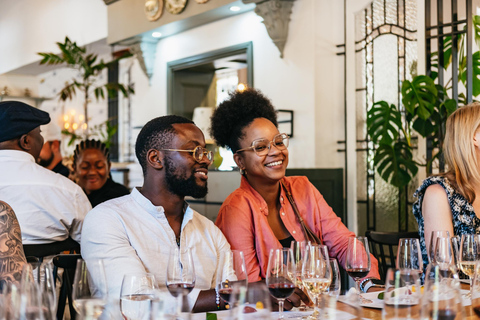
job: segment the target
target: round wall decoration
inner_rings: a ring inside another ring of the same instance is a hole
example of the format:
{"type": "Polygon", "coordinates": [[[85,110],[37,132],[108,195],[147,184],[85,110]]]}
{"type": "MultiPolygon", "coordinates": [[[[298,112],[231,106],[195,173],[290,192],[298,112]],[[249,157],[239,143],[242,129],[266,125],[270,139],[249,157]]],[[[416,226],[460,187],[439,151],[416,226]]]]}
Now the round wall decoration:
{"type": "Polygon", "coordinates": [[[146,16],[149,21],[155,21],[159,19],[163,12],[163,7],[164,3],[162,2],[165,0],[145,0],[145,5],[144,9],[145,13],[146,16]]]}
{"type": "Polygon", "coordinates": [[[185,8],[188,0],[165,0],[165,4],[167,11],[171,13],[172,14],[180,14],[185,8]]]}

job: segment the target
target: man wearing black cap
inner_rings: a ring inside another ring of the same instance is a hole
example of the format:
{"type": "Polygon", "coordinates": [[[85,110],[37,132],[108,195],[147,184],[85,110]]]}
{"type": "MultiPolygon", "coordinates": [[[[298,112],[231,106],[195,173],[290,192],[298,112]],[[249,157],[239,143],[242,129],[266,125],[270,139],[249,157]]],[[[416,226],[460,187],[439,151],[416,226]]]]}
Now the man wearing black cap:
{"type": "Polygon", "coordinates": [[[50,122],[49,114],[19,101],[6,101],[0,103],[0,199],[8,203],[16,213],[21,228],[23,244],[42,244],[65,240],[69,237],[80,243],[81,230],[84,217],[91,208],[89,201],[79,186],[70,180],[38,165],[35,160],[38,159],[44,140],[41,134],[40,125],[44,125],[50,122]]]}

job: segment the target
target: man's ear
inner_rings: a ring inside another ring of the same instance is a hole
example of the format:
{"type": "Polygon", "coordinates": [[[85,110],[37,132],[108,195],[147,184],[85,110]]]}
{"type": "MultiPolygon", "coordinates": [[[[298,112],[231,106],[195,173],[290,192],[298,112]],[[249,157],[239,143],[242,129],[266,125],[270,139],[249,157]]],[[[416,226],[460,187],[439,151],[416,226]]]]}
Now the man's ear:
{"type": "Polygon", "coordinates": [[[21,136],[18,141],[19,146],[22,150],[27,151],[27,152],[31,150],[30,137],[28,134],[25,134],[21,136]]]}
{"type": "Polygon", "coordinates": [[[233,156],[234,160],[238,167],[238,168],[242,169],[245,169],[245,162],[242,156],[237,153],[236,152],[233,156]]]}
{"type": "Polygon", "coordinates": [[[149,165],[155,169],[159,170],[163,168],[163,161],[164,157],[162,152],[154,149],[152,149],[147,152],[147,161],[149,165]]]}

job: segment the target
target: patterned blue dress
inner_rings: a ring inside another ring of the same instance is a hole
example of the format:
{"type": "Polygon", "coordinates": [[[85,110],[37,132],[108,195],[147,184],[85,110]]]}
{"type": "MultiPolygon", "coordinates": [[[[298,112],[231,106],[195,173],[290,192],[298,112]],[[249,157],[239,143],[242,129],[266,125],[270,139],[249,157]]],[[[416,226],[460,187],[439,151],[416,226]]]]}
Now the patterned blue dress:
{"type": "Polygon", "coordinates": [[[417,190],[413,196],[419,198],[413,205],[413,212],[418,224],[420,239],[420,243],[425,269],[428,264],[428,257],[424,235],[424,219],[422,213],[422,204],[426,189],[433,184],[438,184],[442,186],[446,192],[448,200],[453,217],[452,221],[453,225],[454,235],[471,234],[480,233],[480,219],[476,216],[472,205],[459,193],[453,188],[445,177],[437,176],[433,176],[424,180],[422,185],[417,190]]]}

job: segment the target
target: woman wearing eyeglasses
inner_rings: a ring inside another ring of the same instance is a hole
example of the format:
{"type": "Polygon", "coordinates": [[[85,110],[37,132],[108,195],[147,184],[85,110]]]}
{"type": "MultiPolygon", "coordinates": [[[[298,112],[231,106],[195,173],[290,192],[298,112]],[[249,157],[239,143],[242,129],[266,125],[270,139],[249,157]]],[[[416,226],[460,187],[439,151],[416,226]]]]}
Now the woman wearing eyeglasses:
{"type": "MultiPolygon", "coordinates": [[[[275,248],[290,247],[292,240],[304,241],[306,237],[288,196],[290,192],[300,215],[306,224],[321,241],[328,246],[330,256],[337,258],[345,268],[348,238],[356,235],[347,229],[318,191],[305,176],[285,177],[289,154],[288,150],[289,140],[287,135],[278,131],[276,113],[270,101],[257,90],[247,89],[246,91],[234,93],[216,109],[212,117],[211,133],[218,145],[231,149],[234,154],[234,159],[242,175],[240,187],[227,197],[220,210],[215,224],[222,230],[233,249],[242,250],[245,255],[249,281],[257,281],[266,277],[269,251],[275,248]]],[[[371,270],[368,276],[379,279],[377,260],[373,256],[371,270]]]]}

